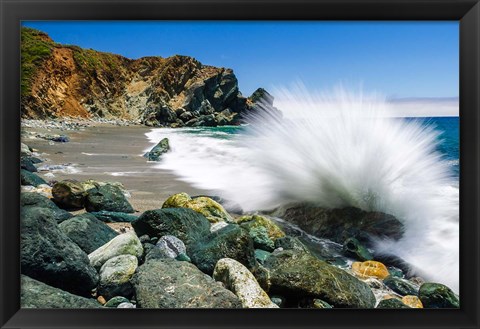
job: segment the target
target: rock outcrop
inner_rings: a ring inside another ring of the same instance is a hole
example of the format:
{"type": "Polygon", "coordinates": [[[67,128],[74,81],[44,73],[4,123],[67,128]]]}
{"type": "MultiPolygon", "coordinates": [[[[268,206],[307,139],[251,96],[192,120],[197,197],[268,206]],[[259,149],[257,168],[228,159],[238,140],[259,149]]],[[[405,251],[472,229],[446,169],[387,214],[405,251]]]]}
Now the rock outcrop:
{"type": "Polygon", "coordinates": [[[156,57],[145,57],[134,60],[117,55],[74,46],[57,44],[46,34],[40,31],[23,27],[21,53],[22,58],[21,99],[22,117],[27,118],[52,118],[68,116],[75,117],[121,119],[137,121],[149,126],[211,126],[239,124],[244,116],[255,111],[255,103],[268,94],[266,102],[270,104],[274,99],[264,90],[259,88],[249,100],[240,93],[236,76],[231,69],[204,65],[192,57],[176,55],[168,58],[156,57]]]}

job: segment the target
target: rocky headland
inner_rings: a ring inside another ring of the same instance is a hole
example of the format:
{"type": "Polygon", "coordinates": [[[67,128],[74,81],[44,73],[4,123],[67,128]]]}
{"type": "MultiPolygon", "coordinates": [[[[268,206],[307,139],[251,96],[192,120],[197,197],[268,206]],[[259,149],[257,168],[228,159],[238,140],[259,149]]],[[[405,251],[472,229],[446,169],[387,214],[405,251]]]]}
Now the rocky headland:
{"type": "Polygon", "coordinates": [[[119,55],[55,43],[48,35],[40,31],[23,27],[21,53],[22,61],[21,94],[21,110],[23,119],[50,119],[70,117],[98,120],[117,120],[157,127],[211,126],[238,125],[250,114],[257,110],[256,103],[262,101],[269,105],[272,111],[277,111],[273,106],[273,97],[260,87],[249,97],[244,97],[239,90],[237,79],[232,69],[204,65],[192,57],[176,55],[168,58],[156,57],[145,57],[133,60],[119,55]]]}

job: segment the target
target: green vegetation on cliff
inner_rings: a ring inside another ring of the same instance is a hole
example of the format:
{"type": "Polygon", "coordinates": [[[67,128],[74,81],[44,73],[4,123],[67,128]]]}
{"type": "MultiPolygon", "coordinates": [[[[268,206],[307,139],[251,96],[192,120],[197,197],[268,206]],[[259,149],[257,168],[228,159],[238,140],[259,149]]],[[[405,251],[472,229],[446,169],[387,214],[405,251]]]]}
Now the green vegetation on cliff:
{"type": "Polygon", "coordinates": [[[21,76],[21,95],[24,96],[28,94],[31,90],[31,84],[32,84],[34,75],[47,57],[48,58],[52,54],[52,50],[55,46],[54,42],[48,37],[48,35],[40,31],[25,27],[21,29],[21,59],[22,63],[21,76]]]}

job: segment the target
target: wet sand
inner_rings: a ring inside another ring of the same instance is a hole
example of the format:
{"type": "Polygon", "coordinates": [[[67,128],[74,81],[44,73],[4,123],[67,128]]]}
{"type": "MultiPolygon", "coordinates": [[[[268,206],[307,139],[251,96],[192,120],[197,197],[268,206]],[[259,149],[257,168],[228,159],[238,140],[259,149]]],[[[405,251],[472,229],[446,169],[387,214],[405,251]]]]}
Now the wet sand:
{"type": "Polygon", "coordinates": [[[147,162],[142,155],[145,149],[153,147],[144,134],[149,132],[150,128],[142,126],[126,126],[96,125],[77,131],[63,131],[56,129],[24,128],[27,132],[36,132],[54,134],[65,134],[70,138],[70,142],[65,143],[51,142],[41,139],[22,138],[22,142],[37,150],[43,158],[49,159],[42,164],[70,164],[79,172],[71,173],[53,172],[56,177],[50,178],[44,176],[47,172],[38,171],[38,174],[47,181],[67,179],[85,180],[92,179],[99,181],[120,181],[131,194],[130,202],[135,209],[140,212],[150,209],[156,209],[161,207],[166,198],[175,193],[185,192],[191,195],[208,194],[208,191],[197,189],[180,180],[170,172],[165,170],[154,168],[155,163],[147,162]]]}

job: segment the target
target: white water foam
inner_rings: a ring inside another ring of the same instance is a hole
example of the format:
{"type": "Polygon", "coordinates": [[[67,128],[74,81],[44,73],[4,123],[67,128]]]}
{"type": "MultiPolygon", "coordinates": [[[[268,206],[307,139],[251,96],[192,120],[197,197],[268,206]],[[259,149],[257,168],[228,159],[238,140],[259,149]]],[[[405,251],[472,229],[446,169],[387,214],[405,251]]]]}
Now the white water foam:
{"type": "Polygon", "coordinates": [[[428,280],[446,284],[457,292],[459,287],[459,203],[458,180],[452,177],[450,166],[436,150],[438,132],[419,121],[396,119],[389,115],[388,101],[376,95],[355,94],[339,89],[329,94],[310,94],[300,87],[275,91],[275,95],[287,101],[289,107],[279,109],[295,114],[287,117],[296,119],[279,120],[266,112],[253,117],[247,131],[233,140],[223,139],[211,132],[191,129],[156,129],[146,135],[154,144],[164,137],[169,137],[173,152],[165,154],[157,167],[172,170],[184,180],[199,188],[214,190],[223,197],[237,202],[246,210],[270,209],[281,204],[296,202],[309,202],[325,207],[355,206],[365,210],[375,210],[393,214],[405,224],[406,232],[400,241],[378,241],[378,249],[402,257],[428,280]]]}

